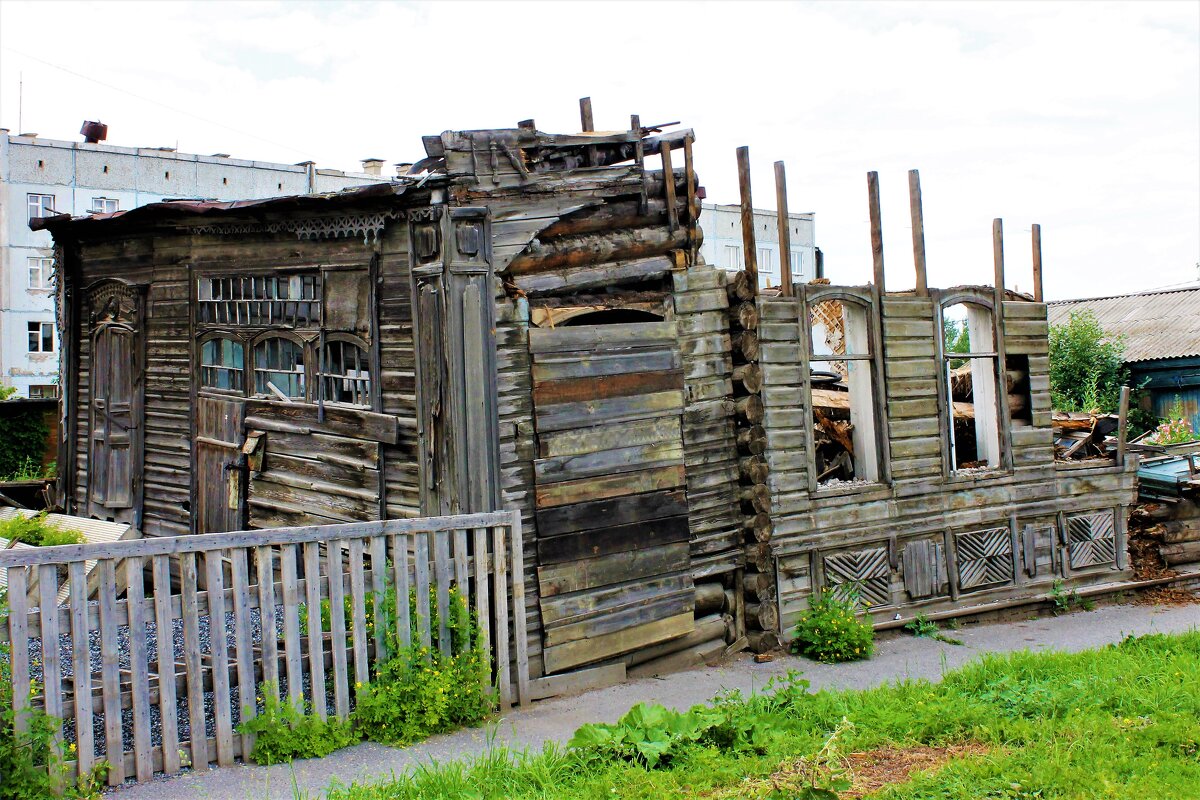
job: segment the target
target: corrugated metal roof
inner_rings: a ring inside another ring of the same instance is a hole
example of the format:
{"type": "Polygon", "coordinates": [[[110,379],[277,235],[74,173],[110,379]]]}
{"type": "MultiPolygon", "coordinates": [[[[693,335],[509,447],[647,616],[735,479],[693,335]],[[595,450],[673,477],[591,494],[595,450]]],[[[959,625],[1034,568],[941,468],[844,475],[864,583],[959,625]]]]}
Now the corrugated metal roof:
{"type": "Polygon", "coordinates": [[[1108,336],[1125,336],[1125,361],[1130,362],[1196,356],[1200,356],[1200,286],[1175,290],[1078,300],[1052,302],[1048,304],[1048,318],[1051,325],[1067,323],[1070,313],[1085,310],[1092,311],[1108,336]]]}

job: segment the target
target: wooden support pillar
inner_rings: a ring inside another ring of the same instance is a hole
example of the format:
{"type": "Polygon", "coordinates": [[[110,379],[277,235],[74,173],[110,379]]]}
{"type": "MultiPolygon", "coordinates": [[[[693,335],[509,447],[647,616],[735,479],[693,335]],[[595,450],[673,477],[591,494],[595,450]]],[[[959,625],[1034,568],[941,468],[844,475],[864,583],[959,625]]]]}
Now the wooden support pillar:
{"type": "Polygon", "coordinates": [[[749,158],[749,147],[743,146],[737,149],[737,155],[739,186],[744,255],[744,268],[753,292],[757,295],[759,282],[758,275],[757,254],[754,227],[749,158]]]}
{"type": "Polygon", "coordinates": [[[786,297],[793,297],[793,279],[790,260],[791,246],[790,235],[791,231],[787,197],[785,166],[783,161],[777,161],[774,166],[776,186],[778,226],[778,238],[780,254],[781,284],[782,295],[786,297]]]}
{"type": "Polygon", "coordinates": [[[997,355],[998,380],[996,384],[995,394],[999,410],[1003,467],[1012,470],[1011,423],[1011,411],[1008,400],[1010,394],[1005,390],[1006,350],[1004,314],[1005,284],[1005,271],[1003,245],[1003,228],[1002,219],[996,218],[993,222],[994,282],[994,307],[993,312],[994,336],[994,350],[997,355]]]}
{"type": "Polygon", "coordinates": [[[1032,224],[1032,253],[1033,275],[1033,293],[1034,301],[1039,303],[1043,302],[1042,270],[1042,255],[1041,232],[1040,224],[1032,224]]]}
{"type": "Polygon", "coordinates": [[[995,312],[997,316],[1001,316],[1001,304],[1004,298],[1005,274],[1003,244],[1003,226],[1002,219],[996,217],[993,221],[992,231],[993,235],[994,270],[995,301],[996,305],[995,312]]]}
{"type": "Polygon", "coordinates": [[[692,149],[693,141],[692,135],[688,134],[684,141],[684,162],[687,202],[686,217],[688,225],[687,236],[688,247],[689,267],[695,265],[697,261],[697,235],[699,210],[697,206],[697,188],[692,149]]]}
{"type": "Polygon", "coordinates": [[[660,149],[663,171],[667,219],[669,232],[673,233],[679,227],[678,214],[676,206],[676,189],[672,161],[671,148],[669,142],[663,141],[660,149]]]}
{"type": "Polygon", "coordinates": [[[642,179],[642,188],[640,199],[639,213],[644,216],[648,213],[649,178],[645,169],[644,158],[644,145],[642,139],[643,134],[639,115],[635,114],[630,117],[630,124],[631,132],[636,136],[635,153],[635,161],[641,173],[642,179]]]}
{"type": "Polygon", "coordinates": [[[872,170],[867,176],[873,267],[873,281],[880,295],[886,291],[885,282],[883,250],[881,217],[879,191],[878,173],[872,170]]]}
{"type": "Polygon", "coordinates": [[[914,169],[908,172],[909,180],[910,210],[912,222],[912,235],[916,281],[915,288],[916,296],[925,297],[929,296],[927,278],[925,242],[924,238],[922,197],[918,170],[914,169]]]}
{"type": "Polygon", "coordinates": [[[581,122],[581,130],[584,132],[592,132],[595,130],[593,117],[591,97],[585,97],[579,99],[581,122]]]}
{"type": "Polygon", "coordinates": [[[1130,397],[1130,390],[1129,386],[1122,386],[1120,397],[1118,428],[1118,437],[1116,457],[1116,462],[1117,466],[1125,466],[1126,448],[1128,416],[1130,397]]]}

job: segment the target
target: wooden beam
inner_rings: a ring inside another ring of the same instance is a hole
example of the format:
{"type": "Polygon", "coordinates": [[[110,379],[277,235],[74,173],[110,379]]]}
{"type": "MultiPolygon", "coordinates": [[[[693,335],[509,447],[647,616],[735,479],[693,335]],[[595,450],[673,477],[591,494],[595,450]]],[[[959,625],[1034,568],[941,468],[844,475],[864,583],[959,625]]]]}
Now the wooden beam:
{"type": "Polygon", "coordinates": [[[671,148],[669,143],[665,141],[661,143],[660,152],[663,167],[665,195],[668,229],[672,234],[679,227],[678,216],[676,206],[676,188],[671,156],[671,148]]]}
{"type": "Polygon", "coordinates": [[[916,295],[922,297],[928,296],[928,291],[925,244],[923,226],[923,209],[919,173],[917,169],[909,170],[909,188],[910,210],[912,222],[912,235],[916,281],[916,295]]]}
{"type": "Polygon", "coordinates": [[[996,307],[995,312],[997,316],[1001,314],[1000,304],[1004,295],[1005,278],[1003,244],[1003,224],[1001,218],[995,218],[992,225],[994,264],[994,284],[996,291],[996,307]]]}
{"type": "Polygon", "coordinates": [[[885,282],[883,250],[881,217],[879,191],[878,172],[870,171],[867,176],[871,242],[873,265],[873,280],[881,295],[886,291],[885,282]]]}
{"type": "Polygon", "coordinates": [[[636,136],[635,151],[635,162],[641,174],[642,184],[640,199],[640,213],[645,215],[648,209],[649,181],[644,162],[645,151],[642,137],[643,133],[639,115],[633,114],[630,118],[630,124],[631,132],[636,136]]]}
{"type": "Polygon", "coordinates": [[[1120,399],[1118,425],[1118,429],[1117,433],[1118,437],[1116,459],[1117,466],[1124,466],[1125,461],[1130,391],[1129,386],[1122,386],[1121,390],[1120,399]]]}
{"type": "Polygon", "coordinates": [[[1043,302],[1042,270],[1042,255],[1041,232],[1040,224],[1034,223],[1032,227],[1033,291],[1034,301],[1039,303],[1043,302]]]}
{"type": "Polygon", "coordinates": [[[783,296],[788,297],[793,296],[793,277],[791,273],[790,254],[790,222],[788,208],[786,183],[785,166],[783,161],[777,161],[774,166],[775,170],[777,209],[780,255],[781,281],[781,291],[783,296]]]}
{"type": "Polygon", "coordinates": [[[593,116],[591,97],[584,97],[579,100],[581,120],[581,130],[584,132],[592,132],[595,130],[593,116]]]}
{"type": "Polygon", "coordinates": [[[698,220],[699,209],[697,199],[697,188],[692,149],[693,137],[689,134],[684,141],[684,160],[686,184],[687,212],[687,242],[689,262],[689,267],[696,264],[698,246],[697,244],[698,220]]]}
{"type": "Polygon", "coordinates": [[[758,272],[756,243],[754,229],[752,196],[748,147],[742,146],[737,149],[738,172],[744,254],[744,268],[754,295],[758,294],[758,272]]]}

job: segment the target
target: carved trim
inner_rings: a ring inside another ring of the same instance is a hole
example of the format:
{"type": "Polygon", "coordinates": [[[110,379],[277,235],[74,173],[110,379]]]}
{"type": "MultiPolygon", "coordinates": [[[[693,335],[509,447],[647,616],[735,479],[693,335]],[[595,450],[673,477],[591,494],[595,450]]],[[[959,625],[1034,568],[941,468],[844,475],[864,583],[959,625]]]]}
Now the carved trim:
{"type": "Polygon", "coordinates": [[[140,298],[138,288],[119,281],[106,281],[87,289],[87,306],[90,312],[89,322],[93,328],[101,324],[114,323],[136,325],[140,298]]]}
{"type": "Polygon", "coordinates": [[[295,233],[300,240],[310,239],[337,238],[362,235],[365,244],[369,244],[372,236],[378,241],[388,221],[400,218],[402,211],[394,209],[385,211],[266,222],[242,223],[219,223],[197,226],[194,230],[198,234],[231,235],[250,233],[277,233],[286,232],[295,233]]]}

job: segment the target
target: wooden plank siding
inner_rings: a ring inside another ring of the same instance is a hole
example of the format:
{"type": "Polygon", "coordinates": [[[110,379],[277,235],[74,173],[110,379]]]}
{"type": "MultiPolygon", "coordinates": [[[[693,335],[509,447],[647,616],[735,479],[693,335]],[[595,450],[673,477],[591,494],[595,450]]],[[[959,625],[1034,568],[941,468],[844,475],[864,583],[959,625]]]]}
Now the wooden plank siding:
{"type": "Polygon", "coordinates": [[[946,475],[945,447],[939,415],[940,377],[935,349],[931,345],[937,291],[932,298],[898,295],[883,298],[884,395],[887,405],[892,482],[837,492],[810,492],[806,448],[808,405],[797,364],[800,347],[800,300],[780,297],[760,297],[760,347],[774,534],[770,546],[777,570],[781,625],[786,632],[807,605],[807,598],[816,586],[828,586],[841,570],[868,569],[869,553],[880,551],[885,560],[883,574],[872,586],[882,593],[887,613],[928,613],[1044,594],[1057,578],[1081,587],[1129,578],[1121,558],[1077,571],[1064,570],[1063,519],[1095,513],[1119,515],[1134,496],[1134,468],[1103,463],[1082,468],[1055,464],[1051,433],[1044,304],[1012,299],[1003,303],[1004,327],[1020,335],[1006,336],[1005,349],[1010,365],[1019,357],[1028,359],[1031,422],[1016,421],[1000,434],[1012,457],[1013,469],[946,475]],[[980,569],[983,562],[965,563],[974,553],[975,531],[1013,531],[991,534],[991,542],[1013,541],[986,564],[1002,580],[964,589],[956,581],[966,568],[980,569]]]}

